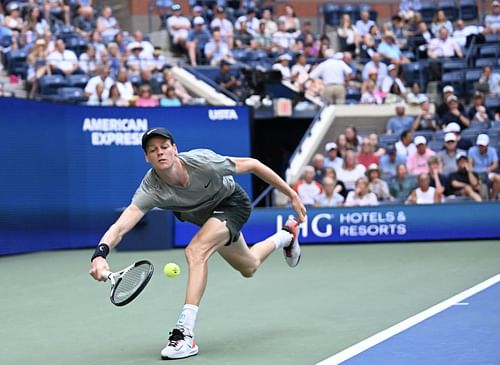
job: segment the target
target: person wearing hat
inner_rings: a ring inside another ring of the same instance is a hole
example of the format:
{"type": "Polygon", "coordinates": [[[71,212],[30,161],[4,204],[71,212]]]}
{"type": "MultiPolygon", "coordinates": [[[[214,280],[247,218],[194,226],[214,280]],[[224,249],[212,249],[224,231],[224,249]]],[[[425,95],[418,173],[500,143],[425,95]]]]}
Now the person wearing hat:
{"type": "Polygon", "coordinates": [[[199,61],[203,61],[204,55],[204,48],[207,43],[211,40],[211,35],[209,31],[205,28],[205,22],[204,18],[200,16],[196,16],[193,20],[194,29],[191,29],[188,35],[187,40],[187,47],[189,59],[192,66],[196,66],[199,61]]]}
{"type": "Polygon", "coordinates": [[[483,122],[487,122],[495,120],[493,114],[489,108],[487,108],[484,102],[484,95],[481,91],[476,91],[473,95],[472,100],[472,104],[467,111],[466,115],[471,121],[476,120],[483,122]],[[476,115],[479,111],[480,115],[476,115]]]}
{"type": "Polygon", "coordinates": [[[325,150],[326,156],[324,164],[325,164],[325,167],[330,167],[336,170],[342,166],[343,162],[343,161],[342,157],[338,156],[338,151],[337,144],[334,142],[330,142],[325,144],[325,150]]]}
{"type": "Polygon", "coordinates": [[[489,145],[490,141],[488,134],[478,134],[476,141],[476,145],[470,148],[468,152],[468,156],[472,164],[473,171],[477,173],[482,181],[488,184],[490,191],[490,196],[493,200],[497,199],[498,192],[500,191],[500,175],[498,172],[498,167],[499,167],[497,150],[489,145]]]}
{"type": "Polygon", "coordinates": [[[447,98],[447,102],[448,110],[441,118],[438,122],[441,125],[447,125],[450,123],[457,123],[462,130],[470,126],[470,121],[465,112],[460,110],[458,98],[454,95],[452,95],[447,98]]]}
{"type": "Polygon", "coordinates": [[[233,48],[234,34],[234,28],[232,22],[226,19],[225,9],[221,6],[217,6],[215,10],[215,16],[211,22],[210,27],[212,30],[218,28],[223,41],[228,45],[230,49],[233,48]]]}
{"type": "Polygon", "coordinates": [[[484,19],[485,29],[485,33],[490,34],[496,34],[500,33],[500,1],[496,0],[494,0],[491,4],[491,14],[487,14],[484,19]]]}
{"type": "Polygon", "coordinates": [[[423,173],[429,173],[428,158],[436,154],[429,147],[428,149],[426,137],[422,136],[416,136],[414,139],[414,143],[416,147],[416,150],[408,156],[406,163],[407,169],[409,174],[413,175],[417,175],[423,173]]]}
{"type": "Polygon", "coordinates": [[[449,174],[450,188],[449,195],[462,196],[467,197],[477,202],[481,202],[482,199],[479,193],[479,188],[480,186],[478,174],[474,172],[466,153],[461,152],[456,154],[455,161],[455,171],[449,174]]]}
{"type": "Polygon", "coordinates": [[[130,53],[127,59],[127,66],[131,74],[139,74],[141,70],[149,68],[149,60],[143,57],[142,54],[143,49],[142,45],[138,42],[133,41],[128,46],[129,51],[130,49],[130,53]]]}
{"type": "Polygon", "coordinates": [[[282,80],[291,81],[291,70],[289,65],[292,60],[292,58],[288,53],[284,53],[278,57],[277,62],[272,65],[272,69],[275,70],[280,71],[282,78],[282,80]]]}
{"type": "MultiPolygon", "coordinates": [[[[209,149],[197,149],[185,152],[179,152],[173,136],[166,128],[158,127],[149,129],[143,134],[142,145],[145,159],[152,167],[144,176],[129,205],[103,235],[91,259],[90,275],[97,281],[107,281],[103,271],[111,269],[106,259],[111,249],[117,246],[124,235],[137,225],[148,211],[156,208],[172,210],[177,218],[199,226],[199,230],[189,243],[185,250],[188,269],[187,287],[184,305],[177,322],[161,352],[162,359],[179,359],[196,355],[199,349],[194,339],[194,330],[200,303],[207,284],[209,259],[216,251],[234,268],[246,277],[252,277],[264,260],[275,250],[283,251],[287,264],[294,268],[299,262],[301,253],[297,237],[298,225],[305,220],[306,209],[297,193],[276,173],[257,159],[252,158],[223,156],[209,149]],[[241,232],[251,213],[251,203],[245,191],[234,179],[234,175],[252,173],[273,186],[288,197],[297,217],[291,218],[273,235],[249,248],[241,232]]],[[[235,315],[242,314],[236,310],[235,315]]]]}
{"type": "MultiPolygon", "coordinates": [[[[447,103],[447,101],[448,97],[453,96],[455,91],[453,86],[449,85],[447,85],[443,87],[442,92],[442,102],[438,106],[436,109],[436,113],[438,121],[449,111],[449,107],[447,103]]],[[[459,104],[459,110],[463,113],[465,113],[465,109],[462,103],[460,101],[459,104]]]]}
{"type": "Polygon", "coordinates": [[[414,123],[414,118],[406,114],[406,105],[402,102],[395,105],[395,109],[396,115],[388,119],[386,126],[386,134],[393,134],[400,135],[403,131],[407,130],[411,130],[414,123]]]}
{"type": "Polygon", "coordinates": [[[384,60],[388,63],[400,65],[398,64],[407,64],[412,63],[407,57],[403,55],[396,41],[396,38],[393,32],[387,31],[382,35],[382,40],[377,49],[377,52],[380,53],[384,60]]]}
{"type": "Polygon", "coordinates": [[[424,130],[432,131],[436,131],[438,128],[437,123],[434,116],[430,110],[430,104],[427,97],[421,99],[420,104],[420,112],[415,119],[412,128],[413,131],[426,131],[424,130]]]}
{"type": "Polygon", "coordinates": [[[388,185],[381,177],[381,171],[377,163],[371,163],[368,167],[366,171],[366,175],[368,179],[369,183],[369,190],[376,195],[378,201],[390,201],[394,200],[389,191],[388,185]]]}
{"type": "Polygon", "coordinates": [[[231,63],[224,60],[220,61],[219,74],[215,77],[214,81],[221,87],[239,96],[243,96],[243,92],[242,88],[243,82],[240,77],[240,73],[231,73],[231,63]]]}
{"type": "Polygon", "coordinates": [[[444,148],[437,153],[442,163],[442,172],[447,175],[455,171],[456,171],[456,156],[459,154],[463,154],[467,152],[462,149],[458,148],[457,137],[455,133],[449,132],[444,135],[444,148]]]}
{"type": "Polygon", "coordinates": [[[189,19],[182,14],[182,9],[180,4],[174,3],[171,7],[172,13],[167,19],[167,28],[168,32],[171,37],[174,46],[178,47],[182,50],[187,50],[186,42],[189,32],[191,29],[191,23],[189,19]]]}

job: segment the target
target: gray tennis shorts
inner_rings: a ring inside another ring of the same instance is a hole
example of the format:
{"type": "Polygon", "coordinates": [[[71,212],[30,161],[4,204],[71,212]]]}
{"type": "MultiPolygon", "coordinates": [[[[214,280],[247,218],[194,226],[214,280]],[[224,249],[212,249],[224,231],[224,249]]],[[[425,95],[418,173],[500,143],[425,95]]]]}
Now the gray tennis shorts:
{"type": "Polygon", "coordinates": [[[227,245],[238,240],[243,226],[248,220],[252,210],[250,200],[246,192],[242,189],[240,185],[236,184],[234,193],[222,201],[215,207],[210,216],[218,219],[226,223],[230,233],[230,239],[227,245]]]}

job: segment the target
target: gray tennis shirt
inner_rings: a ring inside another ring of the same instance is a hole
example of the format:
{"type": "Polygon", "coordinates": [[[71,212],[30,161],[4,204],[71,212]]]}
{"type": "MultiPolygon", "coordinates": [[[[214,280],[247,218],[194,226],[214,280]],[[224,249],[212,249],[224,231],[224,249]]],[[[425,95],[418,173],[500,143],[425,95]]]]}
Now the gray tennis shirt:
{"type": "Polygon", "coordinates": [[[169,185],[160,179],[154,169],[150,169],[146,174],[132,199],[132,203],[138,207],[142,212],[146,212],[155,207],[163,209],[173,210],[179,218],[199,225],[203,224],[218,204],[233,193],[235,189],[235,182],[233,176],[236,172],[234,162],[226,156],[222,156],[208,149],[198,149],[186,152],[179,153],[178,157],[183,161],[188,171],[189,179],[186,187],[178,187],[169,185]]]}

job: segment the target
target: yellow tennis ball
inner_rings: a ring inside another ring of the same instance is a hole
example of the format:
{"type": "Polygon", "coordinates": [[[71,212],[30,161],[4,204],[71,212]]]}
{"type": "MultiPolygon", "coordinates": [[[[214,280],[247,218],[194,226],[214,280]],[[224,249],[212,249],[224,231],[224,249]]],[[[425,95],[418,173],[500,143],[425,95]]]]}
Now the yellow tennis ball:
{"type": "Polygon", "coordinates": [[[179,266],[175,263],[167,263],[164,267],[164,273],[167,277],[171,278],[176,277],[179,275],[180,275],[181,270],[179,266]]]}

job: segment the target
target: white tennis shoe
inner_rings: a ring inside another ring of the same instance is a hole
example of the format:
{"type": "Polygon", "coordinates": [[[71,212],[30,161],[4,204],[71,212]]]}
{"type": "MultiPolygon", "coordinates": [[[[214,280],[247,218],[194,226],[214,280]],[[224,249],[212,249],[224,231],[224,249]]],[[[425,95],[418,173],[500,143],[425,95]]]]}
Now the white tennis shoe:
{"type": "Polygon", "coordinates": [[[291,218],[283,225],[282,229],[292,234],[292,238],[290,244],[283,249],[285,259],[287,263],[290,267],[294,267],[298,265],[301,257],[301,251],[300,246],[298,240],[298,223],[295,219],[291,218]]]}
{"type": "Polygon", "coordinates": [[[178,359],[190,357],[198,354],[199,349],[197,345],[194,340],[194,335],[191,331],[186,328],[178,326],[173,329],[169,336],[167,345],[162,349],[161,353],[161,357],[163,360],[174,359],[178,359]]]}

